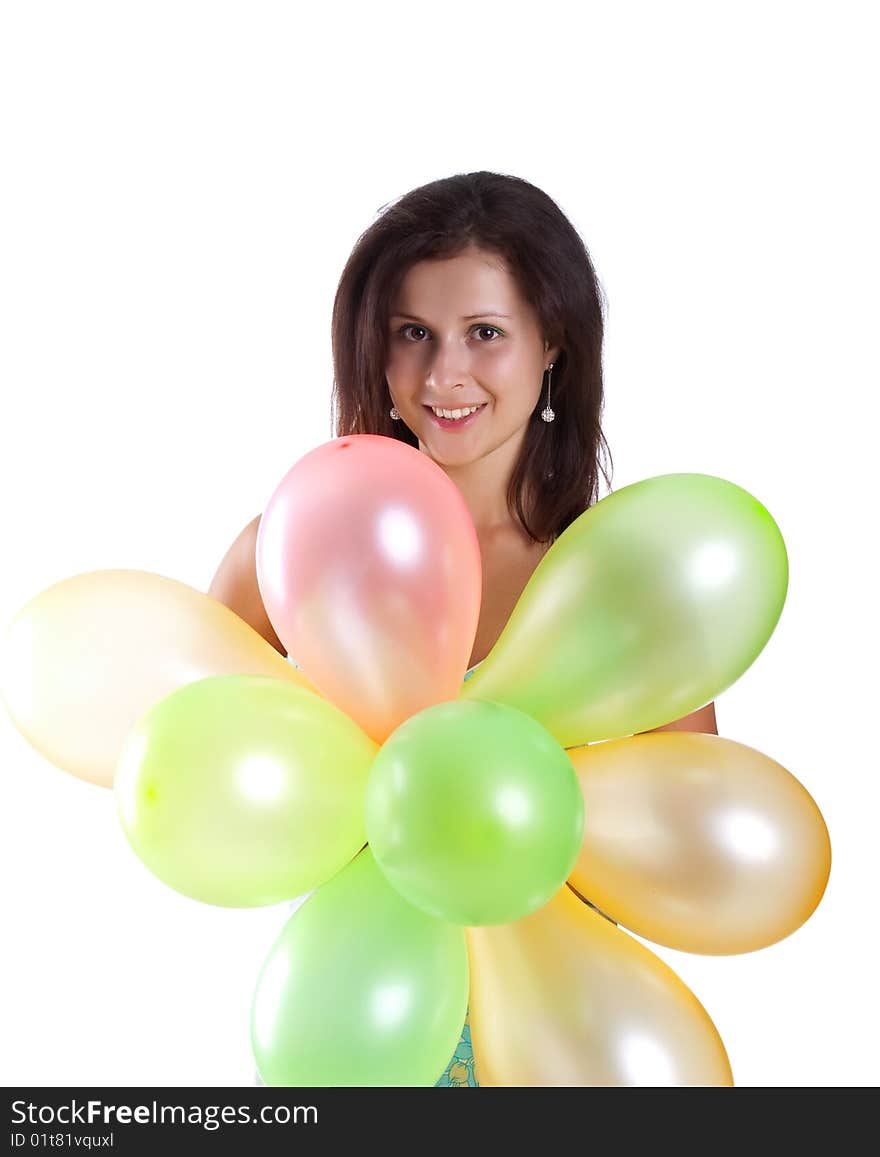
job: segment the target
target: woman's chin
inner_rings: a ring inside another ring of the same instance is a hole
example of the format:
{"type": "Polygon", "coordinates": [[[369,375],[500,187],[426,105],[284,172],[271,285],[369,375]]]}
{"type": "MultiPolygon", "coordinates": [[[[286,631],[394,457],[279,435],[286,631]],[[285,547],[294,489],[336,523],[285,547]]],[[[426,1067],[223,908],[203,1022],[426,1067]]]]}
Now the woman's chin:
{"type": "Polygon", "coordinates": [[[419,449],[440,466],[452,468],[465,466],[475,461],[482,456],[474,447],[438,445],[437,440],[419,438],[419,449]]]}

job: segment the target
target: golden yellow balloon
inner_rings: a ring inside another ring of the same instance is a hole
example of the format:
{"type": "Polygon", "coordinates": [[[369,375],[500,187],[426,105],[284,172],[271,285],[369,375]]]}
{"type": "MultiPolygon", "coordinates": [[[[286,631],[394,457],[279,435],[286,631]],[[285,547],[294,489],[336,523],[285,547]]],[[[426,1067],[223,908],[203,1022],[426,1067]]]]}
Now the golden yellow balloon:
{"type": "Polygon", "coordinates": [[[669,967],[638,942],[582,902],[567,885],[550,902],[535,913],[513,924],[466,929],[471,976],[470,1021],[477,1080],[483,1086],[730,1086],[733,1080],[726,1052],[715,1027],[701,1004],[669,967]]]}
{"type": "Polygon", "coordinates": [[[283,679],[313,691],[312,685],[242,619],[214,599],[178,581],[144,571],[105,570],[75,576],[47,588],[23,607],[9,624],[0,651],[0,693],[15,726],[38,751],[64,771],[96,784],[110,788],[124,739],[137,720],[160,699],[184,685],[209,676],[229,674],[263,675],[283,679]]]}
{"type": "Polygon", "coordinates": [[[569,881],[576,890],[637,935],[678,950],[706,954],[735,954],[762,948],[788,936],[812,914],[823,894],[830,873],[831,847],[825,822],[811,795],[784,767],[751,747],[712,734],[667,732],[636,736],[567,750],[580,782],[585,805],[585,829],[581,852],[569,881]]]}

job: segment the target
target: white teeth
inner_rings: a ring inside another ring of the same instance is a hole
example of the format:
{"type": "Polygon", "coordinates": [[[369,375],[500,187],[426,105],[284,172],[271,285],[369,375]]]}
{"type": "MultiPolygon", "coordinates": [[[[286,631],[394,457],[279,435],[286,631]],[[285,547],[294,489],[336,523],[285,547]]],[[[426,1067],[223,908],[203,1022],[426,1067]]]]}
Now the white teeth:
{"type": "Polygon", "coordinates": [[[475,406],[463,409],[447,410],[431,406],[432,409],[436,416],[455,420],[474,412],[480,408],[480,406],[475,406]]]}

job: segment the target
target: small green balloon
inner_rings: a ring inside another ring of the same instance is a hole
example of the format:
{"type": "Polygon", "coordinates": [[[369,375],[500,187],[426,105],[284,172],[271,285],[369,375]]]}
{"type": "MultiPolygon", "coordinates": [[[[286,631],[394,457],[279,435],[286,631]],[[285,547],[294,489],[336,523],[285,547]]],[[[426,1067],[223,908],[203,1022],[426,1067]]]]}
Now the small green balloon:
{"type": "Polygon", "coordinates": [[[373,763],[366,788],[365,811],[368,840],[380,868],[403,897],[432,916],[462,925],[500,924],[518,920],[545,904],[564,882],[580,851],[584,822],[582,794],[571,762],[563,749],[543,727],[524,713],[498,703],[458,701],[439,704],[413,715],[388,738],[373,763]]]}
{"type": "Polygon", "coordinates": [[[159,701],[141,720],[125,742],[114,782],[118,814],[133,850],[159,879],[185,895],[210,904],[234,907],[262,906],[296,897],[327,881],[364,846],[363,797],[368,769],[378,747],[347,716],[321,697],[284,680],[245,675],[213,677],[191,683],[159,701]]]}
{"type": "Polygon", "coordinates": [[[367,848],[356,859],[306,901],[290,919],[267,957],[256,986],[251,1015],[252,1044],[260,1075],[268,1086],[433,1086],[444,1071],[458,1043],[466,1015],[469,979],[464,929],[437,921],[408,904],[388,883],[367,848]]]}
{"type": "Polygon", "coordinates": [[[709,702],[738,679],[763,649],[780,618],[788,583],[787,552],[778,527],[766,509],[747,491],[718,477],[698,474],[669,474],[641,481],[616,491],[587,510],[567,528],[542,559],[523,592],[493,650],[462,688],[462,698],[501,701],[534,716],[567,748],[642,732],[685,716],[709,702]]]}

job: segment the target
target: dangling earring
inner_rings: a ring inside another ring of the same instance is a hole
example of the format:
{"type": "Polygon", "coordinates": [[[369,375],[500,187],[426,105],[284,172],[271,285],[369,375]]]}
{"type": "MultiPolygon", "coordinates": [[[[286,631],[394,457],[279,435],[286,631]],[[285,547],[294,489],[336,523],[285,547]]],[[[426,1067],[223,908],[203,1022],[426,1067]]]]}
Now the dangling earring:
{"type": "Polygon", "coordinates": [[[555,418],[555,414],[550,405],[550,390],[552,371],[555,363],[551,363],[548,368],[548,380],[547,403],[545,408],[541,413],[542,420],[546,423],[552,422],[555,418]]]}
{"type": "Polygon", "coordinates": [[[401,416],[395,405],[390,411],[390,416],[394,421],[399,420],[401,416]]]}

